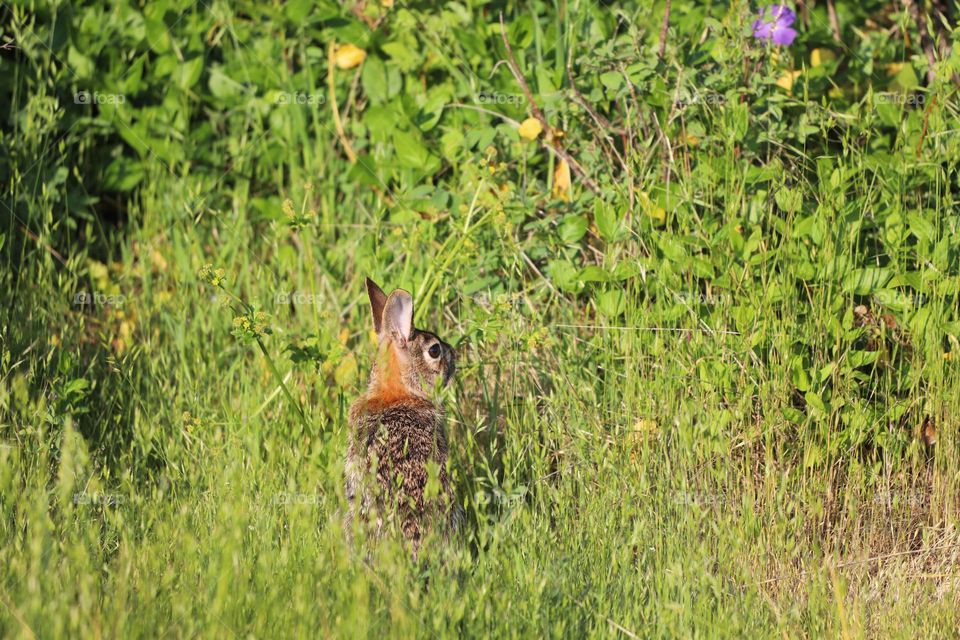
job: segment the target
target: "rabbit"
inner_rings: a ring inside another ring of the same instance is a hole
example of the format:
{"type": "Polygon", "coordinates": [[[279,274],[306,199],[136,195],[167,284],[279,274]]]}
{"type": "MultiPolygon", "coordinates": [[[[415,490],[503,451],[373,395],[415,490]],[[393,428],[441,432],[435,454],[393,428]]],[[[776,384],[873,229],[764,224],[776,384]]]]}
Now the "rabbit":
{"type": "Polygon", "coordinates": [[[455,353],[451,346],[432,333],[413,327],[413,300],[410,293],[397,288],[388,297],[375,282],[367,277],[366,286],[378,341],[377,357],[371,371],[368,390],[352,404],[349,411],[349,433],[345,469],[348,510],[344,525],[348,540],[352,539],[352,527],[362,522],[370,525],[372,538],[379,539],[390,522],[397,526],[416,556],[422,540],[428,532],[436,530],[446,537],[458,529],[463,514],[456,503],[447,469],[448,446],[442,409],[429,397],[436,385],[448,385],[455,372],[455,353]],[[439,492],[427,487],[432,468],[438,476],[439,492]]]}

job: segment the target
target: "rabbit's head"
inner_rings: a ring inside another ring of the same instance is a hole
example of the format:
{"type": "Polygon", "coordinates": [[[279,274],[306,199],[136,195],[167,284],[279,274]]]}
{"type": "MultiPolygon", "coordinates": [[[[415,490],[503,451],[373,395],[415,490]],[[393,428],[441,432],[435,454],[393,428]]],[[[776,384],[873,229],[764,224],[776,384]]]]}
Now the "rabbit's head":
{"type": "Polygon", "coordinates": [[[367,277],[366,284],[379,345],[378,356],[371,373],[370,392],[384,400],[398,400],[410,395],[425,397],[439,383],[446,385],[452,379],[455,369],[455,353],[451,346],[431,332],[420,330],[413,326],[413,298],[407,291],[398,288],[388,295],[373,281],[367,277]]]}

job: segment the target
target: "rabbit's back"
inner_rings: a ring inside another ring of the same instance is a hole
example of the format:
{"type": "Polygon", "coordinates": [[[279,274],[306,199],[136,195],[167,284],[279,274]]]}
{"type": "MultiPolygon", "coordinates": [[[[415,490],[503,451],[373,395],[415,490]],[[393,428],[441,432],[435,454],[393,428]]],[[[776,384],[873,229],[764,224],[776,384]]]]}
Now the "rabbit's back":
{"type": "Polygon", "coordinates": [[[370,523],[374,537],[379,537],[387,524],[396,523],[406,538],[411,541],[415,556],[421,538],[427,530],[438,528],[444,532],[455,530],[462,518],[451,488],[447,468],[447,444],[442,411],[429,399],[438,387],[449,384],[454,374],[456,357],[453,348],[433,333],[416,328],[413,323],[413,298],[407,291],[396,289],[389,296],[368,277],[366,283],[377,339],[377,356],[372,366],[367,391],[350,408],[350,430],[346,462],[346,496],[350,505],[345,525],[349,537],[354,520],[370,523]]]}
{"type": "Polygon", "coordinates": [[[360,398],[350,410],[351,435],[347,456],[347,496],[355,512],[359,510],[361,516],[366,516],[372,509],[377,511],[377,530],[381,528],[384,511],[396,513],[403,534],[407,539],[420,540],[425,522],[451,510],[453,503],[447,468],[447,444],[442,415],[430,401],[422,398],[408,398],[401,402],[383,403],[376,398],[360,398]],[[428,496],[427,488],[432,467],[439,483],[439,495],[428,496]]]}

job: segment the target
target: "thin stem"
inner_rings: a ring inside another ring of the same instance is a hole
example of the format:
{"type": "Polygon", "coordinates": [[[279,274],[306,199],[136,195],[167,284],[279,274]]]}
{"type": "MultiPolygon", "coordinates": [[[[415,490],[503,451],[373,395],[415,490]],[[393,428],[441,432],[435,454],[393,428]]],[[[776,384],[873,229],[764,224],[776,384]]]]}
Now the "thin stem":
{"type": "Polygon", "coordinates": [[[501,37],[507,53],[507,64],[512,74],[520,86],[527,100],[533,115],[541,124],[547,141],[559,157],[566,162],[571,169],[582,179],[584,185],[596,194],[602,197],[602,193],[597,185],[572,155],[566,151],[555,136],[553,130],[547,121],[542,111],[537,104],[530,88],[517,63],[507,36],[506,29],[502,12],[500,18],[500,25],[501,37]]]}
{"type": "Polygon", "coordinates": [[[275,378],[288,400],[296,409],[302,424],[306,432],[310,435],[314,435],[313,430],[307,419],[303,410],[299,403],[294,398],[276,367],[270,355],[261,339],[258,336],[255,340],[265,359],[272,374],[275,378]]]}

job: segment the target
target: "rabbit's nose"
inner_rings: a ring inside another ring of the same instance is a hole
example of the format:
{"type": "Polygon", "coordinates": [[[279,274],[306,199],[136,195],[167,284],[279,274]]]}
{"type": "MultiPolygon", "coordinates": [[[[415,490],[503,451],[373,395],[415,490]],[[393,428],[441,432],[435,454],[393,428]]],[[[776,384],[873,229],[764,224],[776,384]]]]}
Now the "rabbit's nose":
{"type": "Polygon", "coordinates": [[[444,372],[443,377],[443,384],[447,385],[452,378],[454,374],[456,366],[455,362],[456,358],[455,353],[451,347],[445,347],[443,355],[444,372]]]}

